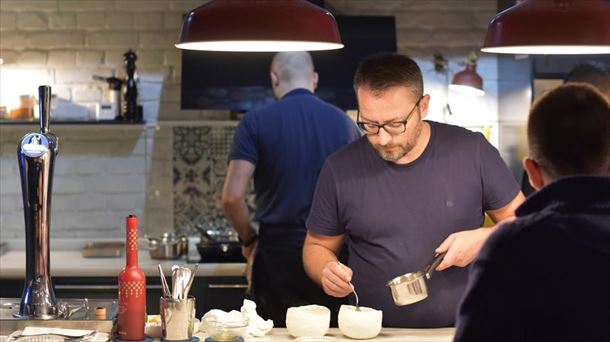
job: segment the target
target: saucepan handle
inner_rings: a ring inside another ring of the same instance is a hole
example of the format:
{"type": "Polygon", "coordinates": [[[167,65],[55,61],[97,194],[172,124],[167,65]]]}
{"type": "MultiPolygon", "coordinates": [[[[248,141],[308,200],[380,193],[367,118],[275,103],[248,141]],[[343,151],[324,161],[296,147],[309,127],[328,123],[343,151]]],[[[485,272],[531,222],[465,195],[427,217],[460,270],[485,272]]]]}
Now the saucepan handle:
{"type": "Polygon", "coordinates": [[[427,265],[425,269],[425,273],[426,279],[430,279],[437,266],[441,263],[445,256],[447,252],[443,252],[435,256],[431,262],[427,265]]]}

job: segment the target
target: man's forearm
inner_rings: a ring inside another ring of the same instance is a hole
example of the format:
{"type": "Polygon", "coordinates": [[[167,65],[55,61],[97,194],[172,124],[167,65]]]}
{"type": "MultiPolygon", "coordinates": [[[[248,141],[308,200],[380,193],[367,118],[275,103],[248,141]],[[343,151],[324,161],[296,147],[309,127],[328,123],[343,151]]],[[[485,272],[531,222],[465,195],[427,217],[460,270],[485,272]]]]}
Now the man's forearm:
{"type": "Polygon", "coordinates": [[[324,246],[312,242],[308,235],[305,241],[303,249],[303,261],[305,270],[309,277],[319,285],[321,285],[322,271],[329,262],[339,262],[334,252],[324,246]]]}
{"type": "Polygon", "coordinates": [[[231,222],[238,233],[242,241],[249,241],[252,237],[256,233],[249,219],[249,211],[246,202],[243,200],[231,203],[224,203],[224,209],[225,215],[230,222],[231,222]]]}

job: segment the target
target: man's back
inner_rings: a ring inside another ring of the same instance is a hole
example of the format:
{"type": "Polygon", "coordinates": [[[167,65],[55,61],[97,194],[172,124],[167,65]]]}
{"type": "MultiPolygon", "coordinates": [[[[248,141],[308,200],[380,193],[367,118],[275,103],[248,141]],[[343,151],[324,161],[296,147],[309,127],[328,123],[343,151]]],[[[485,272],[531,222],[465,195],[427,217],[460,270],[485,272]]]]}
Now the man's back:
{"type": "Polygon", "coordinates": [[[560,179],[533,195],[517,212],[518,220],[501,227],[489,239],[471,269],[471,288],[462,303],[458,317],[456,341],[610,341],[610,177],[577,176],[560,179]]]}
{"type": "Polygon", "coordinates": [[[251,161],[256,167],[254,178],[256,194],[257,218],[263,225],[288,225],[303,226],[309,210],[317,178],[323,163],[328,155],[359,137],[359,133],[356,126],[346,114],[337,108],[322,101],[306,89],[295,89],[286,94],[280,101],[263,108],[248,113],[238,127],[229,159],[239,159],[251,161]]]}

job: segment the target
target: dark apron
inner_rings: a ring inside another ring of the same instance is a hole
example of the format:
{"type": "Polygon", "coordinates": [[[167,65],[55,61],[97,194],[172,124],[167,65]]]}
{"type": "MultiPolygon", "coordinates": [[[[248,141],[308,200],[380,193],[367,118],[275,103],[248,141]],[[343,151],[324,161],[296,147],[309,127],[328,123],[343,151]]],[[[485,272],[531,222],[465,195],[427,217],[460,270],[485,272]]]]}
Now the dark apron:
{"type": "Polygon", "coordinates": [[[340,305],[346,303],[345,298],[336,298],[326,295],[320,287],[310,279],[303,268],[302,255],[302,248],[305,235],[305,228],[301,226],[291,226],[261,225],[259,231],[259,237],[255,259],[253,264],[251,296],[257,305],[257,312],[263,319],[272,319],[275,327],[285,327],[286,312],[289,307],[315,304],[328,307],[331,311],[331,326],[336,326],[336,319],[340,305]]]}

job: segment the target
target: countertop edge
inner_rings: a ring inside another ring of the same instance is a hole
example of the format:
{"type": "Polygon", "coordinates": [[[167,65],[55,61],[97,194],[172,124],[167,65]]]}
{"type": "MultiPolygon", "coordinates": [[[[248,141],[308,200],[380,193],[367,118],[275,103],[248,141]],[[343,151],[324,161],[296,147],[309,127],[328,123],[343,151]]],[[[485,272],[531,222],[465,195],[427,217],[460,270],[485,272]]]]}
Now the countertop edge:
{"type": "MultiPolygon", "coordinates": [[[[124,267],[125,263],[125,257],[103,258],[83,258],[80,250],[60,251],[51,251],[50,257],[51,277],[116,277],[124,267]]],[[[25,250],[10,250],[0,257],[0,279],[23,279],[25,275],[25,250]]],[[[190,262],[183,258],[174,260],[157,260],[151,259],[147,252],[139,252],[139,266],[147,276],[159,276],[158,265],[160,264],[167,275],[170,271],[173,264],[193,268],[195,264],[190,262]]],[[[200,263],[195,276],[244,276],[246,263],[200,263]]]]}

